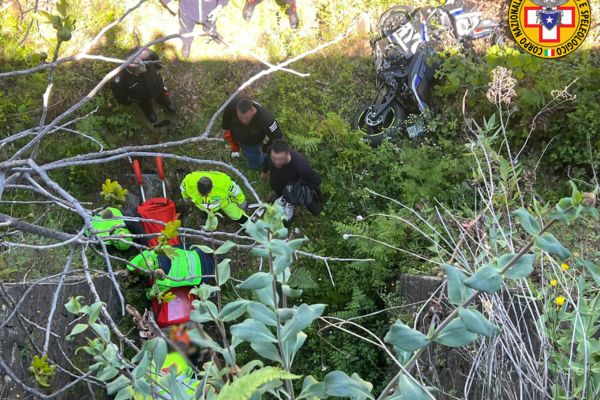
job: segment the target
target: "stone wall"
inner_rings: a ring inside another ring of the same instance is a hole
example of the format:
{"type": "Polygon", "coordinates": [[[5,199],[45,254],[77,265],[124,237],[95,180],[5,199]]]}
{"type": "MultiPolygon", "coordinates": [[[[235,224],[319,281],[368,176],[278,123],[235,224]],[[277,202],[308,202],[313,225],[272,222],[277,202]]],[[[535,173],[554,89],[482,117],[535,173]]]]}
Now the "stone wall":
{"type": "MultiPolygon", "coordinates": [[[[35,285],[28,291],[30,284],[3,284],[4,290],[0,290],[0,325],[4,323],[14,308],[14,304],[22,301],[23,305],[19,309],[19,315],[12,318],[0,333],[0,355],[15,375],[32,387],[36,387],[33,377],[27,370],[34,355],[40,355],[44,344],[46,326],[54,292],[57,286],[56,282],[43,282],[35,285]]],[[[70,277],[65,282],[61,291],[52,325],[49,349],[49,358],[59,365],[79,375],[75,368],[89,363],[84,352],[75,353],[76,348],[83,343],[83,338],[72,342],[65,342],[64,337],[71,331],[75,317],[66,311],[64,305],[71,296],[84,296],[86,305],[94,301],[86,281],[80,277],[70,277]]],[[[119,301],[111,281],[107,277],[95,279],[95,285],[101,298],[107,305],[117,323],[121,317],[119,301]]],[[[0,400],[31,399],[36,397],[22,390],[0,368],[0,400]]],[[[106,399],[102,386],[83,384],[76,385],[73,389],[56,398],[65,400],[74,398],[87,399],[106,399]],[[94,391],[93,396],[89,391],[94,391]]],[[[61,388],[75,379],[67,373],[58,369],[52,387],[61,388]]],[[[41,393],[46,390],[40,388],[41,393]]]]}

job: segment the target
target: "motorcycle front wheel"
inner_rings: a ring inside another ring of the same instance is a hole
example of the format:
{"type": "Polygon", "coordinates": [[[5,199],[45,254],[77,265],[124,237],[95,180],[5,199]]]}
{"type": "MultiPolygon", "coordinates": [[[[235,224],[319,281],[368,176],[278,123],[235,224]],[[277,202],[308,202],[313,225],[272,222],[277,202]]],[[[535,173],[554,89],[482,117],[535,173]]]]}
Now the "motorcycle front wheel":
{"type": "Polygon", "coordinates": [[[403,122],[406,118],[406,111],[398,102],[394,101],[391,104],[384,118],[377,125],[369,124],[366,119],[370,108],[370,104],[360,106],[357,110],[352,121],[352,128],[359,131],[363,134],[363,140],[373,147],[376,147],[382,144],[385,139],[394,139],[404,131],[402,125],[403,122]]]}

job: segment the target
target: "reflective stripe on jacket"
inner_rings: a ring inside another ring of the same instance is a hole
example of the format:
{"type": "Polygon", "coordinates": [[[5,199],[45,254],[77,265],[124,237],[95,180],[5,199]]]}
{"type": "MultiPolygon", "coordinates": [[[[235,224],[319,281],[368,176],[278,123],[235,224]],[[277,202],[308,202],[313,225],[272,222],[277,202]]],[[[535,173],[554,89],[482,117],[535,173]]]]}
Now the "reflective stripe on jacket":
{"type": "MultiPolygon", "coordinates": [[[[171,249],[175,250],[176,256],[170,262],[170,270],[164,271],[166,275],[165,279],[155,281],[161,290],[168,288],[172,288],[186,286],[197,286],[201,284],[203,271],[202,264],[199,254],[195,251],[176,248],[171,249]],[[193,279],[188,278],[193,277],[193,279]]],[[[144,270],[155,270],[160,268],[159,257],[153,250],[145,250],[130,261],[130,263],[144,270]]],[[[127,268],[133,271],[136,268],[131,265],[127,265],[127,268]]]]}

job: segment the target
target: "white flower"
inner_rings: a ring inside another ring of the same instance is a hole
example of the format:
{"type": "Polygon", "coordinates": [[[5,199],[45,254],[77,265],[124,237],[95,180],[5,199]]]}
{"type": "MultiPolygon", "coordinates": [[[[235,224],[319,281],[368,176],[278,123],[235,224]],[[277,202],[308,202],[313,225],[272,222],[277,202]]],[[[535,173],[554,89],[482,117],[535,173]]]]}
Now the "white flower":
{"type": "Polygon", "coordinates": [[[364,221],[365,218],[363,216],[359,215],[356,217],[356,220],[360,222],[363,221],[364,221]]]}
{"type": "Polygon", "coordinates": [[[347,234],[343,234],[343,236],[342,236],[344,240],[348,240],[349,239],[351,235],[347,234]]]}

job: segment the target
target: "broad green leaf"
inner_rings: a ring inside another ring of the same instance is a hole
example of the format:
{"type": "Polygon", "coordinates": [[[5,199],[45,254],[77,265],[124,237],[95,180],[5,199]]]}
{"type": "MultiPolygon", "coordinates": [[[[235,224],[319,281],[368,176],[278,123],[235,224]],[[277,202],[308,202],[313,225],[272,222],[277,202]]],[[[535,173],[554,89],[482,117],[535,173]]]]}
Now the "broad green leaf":
{"type": "Polygon", "coordinates": [[[108,326],[103,324],[93,323],[91,323],[90,326],[95,332],[98,336],[99,336],[106,342],[110,342],[110,330],[108,326]]]}
{"type": "Polygon", "coordinates": [[[219,277],[219,283],[218,281],[219,287],[223,285],[229,280],[231,272],[230,265],[230,260],[231,259],[227,258],[223,260],[217,265],[217,266],[219,277]]]}
{"type": "Polygon", "coordinates": [[[230,250],[236,246],[236,243],[233,242],[228,240],[215,250],[215,254],[218,255],[224,254],[229,252],[230,250]]]}
{"type": "MultiPolygon", "coordinates": [[[[213,212],[209,212],[204,226],[204,229],[209,232],[215,231],[218,227],[218,220],[217,216],[213,212]]],[[[211,252],[212,254],[212,250],[211,248],[211,252]]]]}
{"type": "Polygon", "coordinates": [[[547,232],[542,235],[535,238],[534,242],[537,247],[546,252],[558,256],[562,260],[566,259],[570,256],[570,252],[550,233],[547,232]]]}
{"type": "Polygon", "coordinates": [[[73,328],[70,333],[66,336],[66,340],[72,340],[74,337],[75,336],[83,332],[88,328],[88,324],[77,323],[73,328]]]}
{"type": "Polygon", "coordinates": [[[268,307],[261,303],[256,302],[252,302],[247,306],[247,311],[250,317],[254,319],[262,322],[267,325],[273,326],[277,326],[275,312],[268,308],[268,307]]]}
{"type": "Polygon", "coordinates": [[[297,398],[298,400],[307,399],[311,400],[315,399],[326,399],[328,396],[325,390],[325,384],[321,382],[318,382],[315,378],[308,374],[303,381],[302,390],[300,394],[297,398]]]}
{"type": "Polygon", "coordinates": [[[106,388],[108,396],[116,393],[130,384],[130,380],[126,377],[122,375],[119,375],[116,379],[111,382],[107,384],[106,388]]]}
{"type": "MultiPolygon", "coordinates": [[[[524,278],[530,275],[533,271],[534,267],[535,255],[530,253],[521,256],[504,274],[507,278],[512,279],[519,279],[524,278]]],[[[498,265],[497,263],[498,270],[504,269],[507,264],[513,260],[516,255],[513,253],[501,256],[498,260],[498,265]]]]}
{"type": "Polygon", "coordinates": [[[428,394],[426,389],[424,388],[408,376],[406,374],[402,374],[399,379],[399,390],[398,394],[402,400],[426,400],[431,398],[428,394]]]}
{"type": "Polygon", "coordinates": [[[460,318],[454,318],[433,340],[448,347],[461,347],[469,344],[477,339],[478,335],[468,330],[461,320],[460,318]]]}
{"type": "Polygon", "coordinates": [[[153,363],[156,368],[160,369],[164,363],[167,353],[167,345],[164,339],[160,337],[154,338],[145,343],[144,348],[151,352],[153,360],[153,363]]]}
{"type": "Polygon", "coordinates": [[[465,274],[457,268],[451,265],[445,264],[443,268],[447,275],[448,279],[448,298],[450,303],[456,305],[463,304],[466,299],[472,294],[472,289],[465,286],[464,282],[466,278],[465,274]]]}
{"type": "Polygon", "coordinates": [[[521,208],[513,212],[513,214],[517,219],[521,225],[525,230],[527,232],[531,235],[537,235],[541,229],[539,225],[535,219],[527,209],[521,208]]]}
{"type": "Polygon", "coordinates": [[[290,247],[286,241],[278,239],[273,239],[268,243],[267,248],[273,255],[292,255],[293,251],[290,247]]]}
{"type": "Polygon", "coordinates": [[[497,291],[501,288],[503,282],[502,278],[499,274],[495,267],[491,264],[485,264],[476,271],[472,276],[465,280],[464,284],[470,288],[482,291],[489,293],[493,293],[497,291]]]}
{"type": "Polygon", "coordinates": [[[206,337],[209,335],[203,336],[198,329],[191,329],[189,333],[190,340],[194,343],[203,348],[209,348],[216,351],[220,353],[224,353],[224,349],[216,342],[209,337],[206,337]]]}
{"type": "Polygon", "coordinates": [[[297,309],[295,316],[286,322],[281,332],[282,340],[285,341],[290,337],[294,337],[302,330],[310,325],[313,321],[321,316],[326,305],[320,304],[309,305],[305,304],[301,304],[297,309]]]}
{"type": "Polygon", "coordinates": [[[298,297],[302,295],[303,291],[300,289],[293,289],[288,285],[282,285],[281,287],[282,289],[282,293],[287,296],[290,297],[298,297]]]}
{"type": "Polygon", "coordinates": [[[422,333],[407,326],[398,319],[392,326],[384,338],[384,342],[391,344],[396,348],[411,353],[420,348],[428,344],[429,342],[426,336],[422,333]]]}
{"type": "Polygon", "coordinates": [[[474,333],[480,334],[487,337],[492,337],[496,335],[500,329],[495,325],[490,322],[482,313],[477,310],[473,309],[468,309],[460,308],[459,311],[459,317],[463,323],[466,328],[470,331],[474,333]]]}
{"type": "Polygon", "coordinates": [[[193,321],[201,323],[211,321],[218,317],[218,310],[216,306],[213,302],[209,301],[203,301],[195,300],[192,304],[195,309],[190,313],[190,317],[193,321]]]}
{"type": "Polygon", "coordinates": [[[140,398],[145,399],[151,398],[152,394],[152,386],[147,382],[145,378],[140,378],[142,379],[138,379],[133,382],[133,387],[136,393],[145,396],[140,398]]]}
{"type": "Polygon", "coordinates": [[[554,219],[559,220],[565,224],[569,224],[576,220],[579,216],[584,207],[580,204],[574,205],[572,198],[563,198],[557,203],[556,207],[556,211],[551,214],[551,218],[554,219]]]}
{"type": "Polygon", "coordinates": [[[246,312],[246,308],[250,301],[244,299],[240,299],[233,302],[229,303],[222,308],[220,314],[219,312],[219,317],[222,321],[227,322],[235,320],[246,312]]]}
{"type": "Polygon", "coordinates": [[[261,302],[267,306],[275,308],[279,301],[279,295],[276,293],[274,293],[272,286],[268,286],[261,289],[255,290],[256,295],[261,302]]]}
{"type": "Polygon", "coordinates": [[[253,255],[258,257],[265,258],[265,259],[269,257],[269,252],[265,249],[267,248],[259,247],[255,247],[249,252],[253,255]]]}
{"type": "Polygon", "coordinates": [[[92,323],[96,322],[96,321],[99,316],[101,309],[104,304],[105,303],[97,302],[95,303],[90,305],[88,316],[88,323],[92,323]]]}
{"type": "Polygon", "coordinates": [[[248,220],[244,226],[246,231],[253,239],[259,243],[263,244],[268,241],[268,234],[266,222],[259,220],[255,222],[248,220]]]}
{"type": "Polygon", "coordinates": [[[304,332],[300,332],[294,337],[290,337],[284,341],[283,345],[284,351],[284,356],[286,360],[287,364],[291,366],[295,357],[295,356],[306,340],[307,336],[304,332]]]}
{"type": "Polygon", "coordinates": [[[231,334],[249,343],[253,343],[276,342],[277,340],[273,334],[262,322],[251,319],[246,319],[245,321],[239,324],[231,326],[230,330],[231,334]]]}
{"type": "Polygon", "coordinates": [[[290,266],[292,262],[292,258],[291,255],[279,255],[281,256],[276,256],[274,259],[273,265],[273,269],[276,274],[281,274],[284,270],[290,266]]]}
{"type": "Polygon", "coordinates": [[[65,309],[72,314],[79,314],[82,307],[80,303],[81,299],[83,299],[83,296],[72,296],[71,298],[70,296],[68,303],[65,304],[65,309]]]}
{"type": "Polygon", "coordinates": [[[194,245],[190,246],[190,249],[198,249],[205,253],[210,254],[214,253],[213,252],[213,249],[205,245],[194,245]]]}
{"type": "Polygon", "coordinates": [[[115,397],[114,400],[130,400],[132,397],[133,396],[130,388],[129,387],[125,387],[118,392],[115,397]]]}
{"type": "Polygon", "coordinates": [[[325,387],[326,395],[333,396],[346,397],[355,400],[373,399],[374,398],[371,394],[372,386],[369,382],[366,382],[361,379],[355,373],[351,377],[340,371],[332,371],[326,375],[323,382],[325,387]]]}
{"type": "Polygon", "coordinates": [[[140,379],[145,375],[148,370],[149,365],[149,361],[148,352],[144,352],[143,355],[142,359],[132,372],[132,374],[136,379],[140,379]]]}
{"type": "Polygon", "coordinates": [[[279,353],[276,347],[271,343],[265,342],[260,343],[251,343],[251,347],[256,353],[262,357],[272,361],[278,362],[283,365],[283,362],[279,353]]]}
{"type": "Polygon", "coordinates": [[[292,241],[287,242],[288,246],[294,251],[299,249],[303,244],[309,241],[309,239],[305,237],[301,238],[299,238],[291,240],[292,241]]]}
{"type": "Polygon", "coordinates": [[[265,272],[256,272],[244,281],[236,286],[241,289],[251,290],[255,290],[262,289],[271,285],[272,285],[273,279],[272,275],[265,272]]]}
{"type": "Polygon", "coordinates": [[[190,400],[190,397],[187,393],[187,386],[177,378],[176,370],[175,366],[171,366],[170,371],[166,378],[166,385],[164,385],[170,389],[170,400],[190,400]]]}
{"type": "Polygon", "coordinates": [[[217,286],[214,286],[203,283],[198,287],[196,287],[191,290],[191,294],[192,294],[198,297],[202,300],[205,301],[209,300],[210,296],[221,289],[217,286]]]}
{"type": "Polygon", "coordinates": [[[178,236],[178,231],[181,225],[181,220],[177,219],[177,220],[168,221],[166,225],[162,231],[161,230],[161,234],[165,236],[166,239],[172,239],[178,236]]]}
{"type": "Polygon", "coordinates": [[[293,379],[298,379],[300,376],[286,372],[279,368],[273,367],[266,367],[236,379],[231,383],[227,383],[221,390],[216,398],[218,400],[249,400],[253,393],[262,386],[274,381],[279,381],[293,379]]]}
{"type": "Polygon", "coordinates": [[[253,371],[253,370],[262,368],[265,364],[260,360],[252,360],[247,363],[241,367],[239,375],[244,375],[248,374],[253,371]]]}
{"type": "Polygon", "coordinates": [[[600,266],[588,260],[581,259],[577,259],[577,263],[585,268],[592,276],[592,277],[597,285],[600,285],[600,266]]]}
{"type": "Polygon", "coordinates": [[[583,193],[579,190],[576,184],[571,179],[569,182],[572,188],[572,194],[571,198],[574,205],[578,205],[583,201],[584,197],[583,193]]]}
{"type": "Polygon", "coordinates": [[[294,317],[298,309],[294,308],[278,308],[277,311],[278,316],[279,314],[280,321],[284,322],[294,317]]]}

